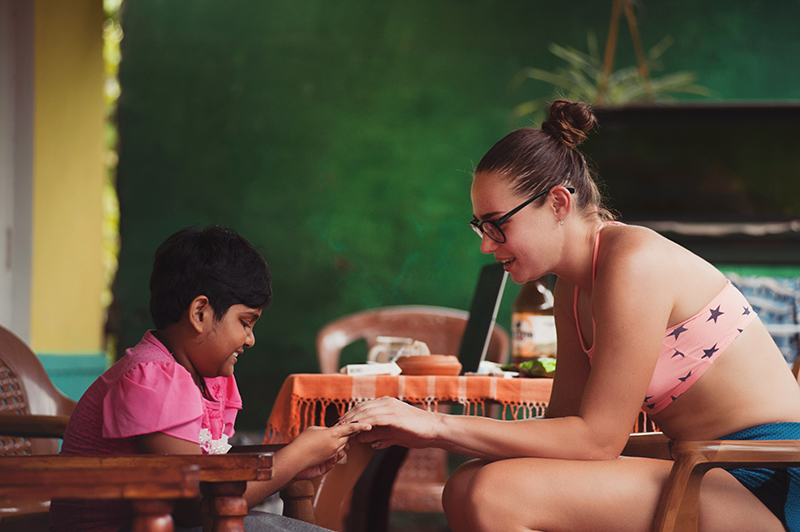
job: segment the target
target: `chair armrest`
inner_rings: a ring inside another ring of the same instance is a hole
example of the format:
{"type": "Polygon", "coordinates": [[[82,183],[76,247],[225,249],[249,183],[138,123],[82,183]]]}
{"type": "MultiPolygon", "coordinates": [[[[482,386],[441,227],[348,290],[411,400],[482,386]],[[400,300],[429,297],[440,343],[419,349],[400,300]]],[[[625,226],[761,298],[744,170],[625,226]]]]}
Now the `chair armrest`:
{"type": "Polygon", "coordinates": [[[654,432],[652,433],[637,433],[631,434],[627,443],[622,453],[623,456],[627,456],[653,458],[671,460],[672,458],[669,447],[670,440],[660,432],[654,432]]]}
{"type": "Polygon", "coordinates": [[[11,436],[34,438],[63,438],[70,416],[43,415],[34,415],[0,414],[0,434],[11,436]]]}
{"type": "Polygon", "coordinates": [[[800,467],[800,441],[795,440],[749,441],[734,441],[717,440],[713,441],[676,441],[671,449],[675,461],[657,510],[654,531],[659,532],[681,531],[694,532],[698,531],[699,491],[703,475],[709,470],[716,467],[743,467],[754,466],[772,468],[800,467]]]}

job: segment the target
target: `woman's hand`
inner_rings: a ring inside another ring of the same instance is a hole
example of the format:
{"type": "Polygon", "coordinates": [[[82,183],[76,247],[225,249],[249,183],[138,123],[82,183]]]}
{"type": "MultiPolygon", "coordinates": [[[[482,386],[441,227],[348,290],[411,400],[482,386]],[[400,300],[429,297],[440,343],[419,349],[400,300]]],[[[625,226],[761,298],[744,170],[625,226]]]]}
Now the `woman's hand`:
{"type": "Polygon", "coordinates": [[[438,414],[426,411],[394,398],[384,397],[360,404],[343,415],[338,424],[346,425],[355,422],[370,425],[372,429],[358,434],[356,440],[363,442],[371,442],[373,448],[384,448],[394,445],[398,445],[411,448],[430,447],[437,437],[439,423],[438,414]]]}
{"type": "Polygon", "coordinates": [[[335,463],[344,457],[349,446],[349,438],[360,432],[370,430],[371,426],[361,423],[351,423],[344,425],[337,425],[331,428],[311,426],[304,431],[284,449],[291,453],[293,462],[298,465],[299,471],[294,478],[299,479],[310,479],[322,475],[331,469],[335,463]]]}

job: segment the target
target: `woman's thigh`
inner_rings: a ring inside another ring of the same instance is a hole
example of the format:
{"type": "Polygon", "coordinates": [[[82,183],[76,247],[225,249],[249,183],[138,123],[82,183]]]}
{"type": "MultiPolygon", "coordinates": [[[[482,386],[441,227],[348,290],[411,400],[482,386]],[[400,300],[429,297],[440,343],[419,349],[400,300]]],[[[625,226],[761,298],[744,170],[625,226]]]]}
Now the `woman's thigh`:
{"type": "MultiPolygon", "coordinates": [[[[600,461],[575,461],[527,458],[504,460],[489,463],[480,461],[469,462],[456,471],[446,487],[444,499],[448,520],[454,532],[530,530],[551,532],[578,531],[650,532],[658,502],[672,465],[669,461],[622,457],[616,460],[600,461]]],[[[717,469],[708,472],[701,487],[701,531],[706,532],[734,532],[741,531],[784,532],[781,523],[760,501],[727,472],[717,469]]]]}

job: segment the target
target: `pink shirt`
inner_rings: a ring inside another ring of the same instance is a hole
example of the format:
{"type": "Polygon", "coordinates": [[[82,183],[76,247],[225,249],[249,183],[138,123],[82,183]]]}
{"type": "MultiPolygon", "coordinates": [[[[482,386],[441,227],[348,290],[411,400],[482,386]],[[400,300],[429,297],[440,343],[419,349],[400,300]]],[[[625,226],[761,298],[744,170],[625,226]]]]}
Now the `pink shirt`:
{"type": "MultiPolygon", "coordinates": [[[[227,438],[233,435],[236,415],[242,403],[234,377],[205,378],[207,390],[216,401],[205,400],[187,369],[177,363],[166,348],[148,331],[139,344],[126,351],[126,355],[99,377],[82,396],[70,418],[61,452],[68,455],[140,454],[135,436],[156,432],[163,432],[175,437],[200,444],[204,453],[220,454],[227,451],[227,438]]],[[[115,501],[83,503],[72,501],[53,501],[51,508],[51,530],[60,532],[89,531],[113,532],[130,523],[132,516],[128,506],[115,501]]]]}

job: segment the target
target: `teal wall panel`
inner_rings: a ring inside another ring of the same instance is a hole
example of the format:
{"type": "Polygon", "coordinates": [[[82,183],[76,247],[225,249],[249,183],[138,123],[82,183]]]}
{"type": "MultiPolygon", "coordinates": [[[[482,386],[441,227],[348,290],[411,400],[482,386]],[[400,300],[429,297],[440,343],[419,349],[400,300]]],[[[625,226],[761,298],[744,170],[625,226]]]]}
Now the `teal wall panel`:
{"type": "Polygon", "coordinates": [[[37,354],[53,384],[67,396],[77,401],[93,382],[109,367],[108,358],[105,354],[67,355],[59,354],[37,354]]]}
{"type": "MultiPolygon", "coordinates": [[[[122,349],[134,344],[151,324],[147,309],[149,275],[154,248],[170,234],[185,225],[217,223],[235,228],[264,251],[274,275],[275,301],[256,328],[257,342],[236,367],[246,406],[240,417],[241,428],[262,428],[280,384],[290,372],[317,371],[313,344],[316,331],[327,322],[346,313],[383,305],[428,304],[467,309],[480,265],[492,259],[479,253],[478,240],[465,224],[471,217],[469,190],[472,168],[488,148],[509,130],[526,123],[509,123],[512,108],[527,99],[551,95],[550,86],[531,81],[515,92],[508,89],[512,76],[525,65],[554,70],[560,63],[546,48],[549,41],[585,49],[587,31],[594,31],[603,42],[612,2],[581,1],[349,0],[259,0],[168,2],[157,0],[127,0],[123,16],[118,185],[120,197],[122,246],[111,323],[122,349]]],[[[640,27],[645,49],[672,33],[677,43],[662,57],[665,71],[694,70],[719,99],[799,99],[800,81],[794,62],[800,51],[796,31],[800,2],[784,2],[780,11],[767,1],[641,2],[640,27]]],[[[633,49],[623,24],[617,65],[633,64],[633,49]]],[[[507,327],[517,286],[509,284],[498,321],[507,327]]],[[[347,351],[351,361],[364,356],[364,346],[347,351]]]]}

